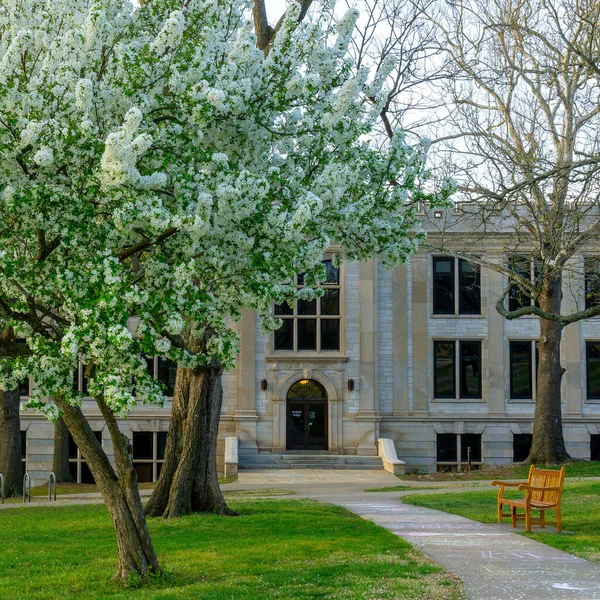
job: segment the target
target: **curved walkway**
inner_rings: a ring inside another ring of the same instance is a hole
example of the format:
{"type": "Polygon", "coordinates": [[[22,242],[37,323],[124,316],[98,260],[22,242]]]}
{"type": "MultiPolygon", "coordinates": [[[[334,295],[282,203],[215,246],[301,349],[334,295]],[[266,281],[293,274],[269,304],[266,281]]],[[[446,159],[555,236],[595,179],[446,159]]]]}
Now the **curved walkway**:
{"type": "MultiPolygon", "coordinates": [[[[461,578],[464,582],[467,598],[473,600],[600,600],[600,565],[579,558],[512,532],[509,526],[487,525],[455,515],[402,503],[400,497],[404,492],[364,493],[365,488],[406,484],[386,472],[358,471],[266,471],[241,472],[238,484],[227,485],[224,489],[240,489],[282,487],[292,490],[298,495],[343,506],[351,511],[384,527],[412,544],[461,578]]],[[[430,493],[449,491],[447,486],[430,493]]],[[[489,486],[489,482],[483,482],[474,487],[489,486]]],[[[423,492],[426,486],[413,486],[423,492]]]]}

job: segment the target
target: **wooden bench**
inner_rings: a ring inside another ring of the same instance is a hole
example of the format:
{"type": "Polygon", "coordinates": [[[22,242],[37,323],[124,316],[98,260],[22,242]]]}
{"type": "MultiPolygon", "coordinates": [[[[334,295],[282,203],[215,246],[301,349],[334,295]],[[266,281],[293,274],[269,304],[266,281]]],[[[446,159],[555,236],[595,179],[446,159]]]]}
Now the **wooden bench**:
{"type": "Polygon", "coordinates": [[[525,520],[527,533],[531,531],[531,524],[535,523],[544,528],[546,524],[555,525],[558,533],[562,531],[561,500],[566,470],[565,466],[558,470],[538,469],[531,465],[527,483],[513,483],[498,481],[492,481],[493,486],[500,486],[498,494],[498,522],[502,523],[504,517],[512,517],[512,526],[516,527],[517,521],[525,520]],[[526,492],[525,498],[509,499],[503,496],[505,487],[515,487],[526,492]],[[556,512],[556,523],[545,522],[545,514],[547,510],[556,512]],[[531,509],[539,511],[540,517],[532,520],[531,509]],[[511,506],[511,513],[507,514],[503,513],[503,505],[511,506]],[[517,507],[525,510],[525,515],[517,515],[517,507]]]}

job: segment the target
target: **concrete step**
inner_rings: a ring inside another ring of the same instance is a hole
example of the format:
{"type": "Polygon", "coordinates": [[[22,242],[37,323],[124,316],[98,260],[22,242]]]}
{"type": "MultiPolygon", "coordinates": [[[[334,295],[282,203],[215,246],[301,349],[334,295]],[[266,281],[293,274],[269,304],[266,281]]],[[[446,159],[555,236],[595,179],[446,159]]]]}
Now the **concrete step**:
{"type": "Polygon", "coordinates": [[[274,469],[365,469],[374,470],[383,468],[382,459],[378,457],[349,455],[302,453],[290,453],[278,454],[263,453],[259,454],[239,454],[239,467],[247,469],[261,469],[265,468],[274,469]]]}

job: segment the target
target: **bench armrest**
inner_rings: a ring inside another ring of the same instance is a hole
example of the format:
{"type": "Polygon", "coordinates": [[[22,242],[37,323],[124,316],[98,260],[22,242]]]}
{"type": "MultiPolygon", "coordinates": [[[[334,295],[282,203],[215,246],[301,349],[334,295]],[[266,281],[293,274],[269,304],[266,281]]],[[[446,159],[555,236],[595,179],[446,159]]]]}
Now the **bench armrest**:
{"type": "Polygon", "coordinates": [[[521,485],[527,485],[520,482],[507,482],[494,480],[491,483],[492,486],[496,486],[501,485],[499,486],[514,487],[518,487],[521,485]]]}
{"type": "Polygon", "coordinates": [[[562,488],[560,487],[549,487],[551,486],[545,487],[541,487],[533,486],[526,484],[520,484],[518,487],[519,490],[529,490],[537,492],[554,491],[558,492],[562,490],[562,488]]]}

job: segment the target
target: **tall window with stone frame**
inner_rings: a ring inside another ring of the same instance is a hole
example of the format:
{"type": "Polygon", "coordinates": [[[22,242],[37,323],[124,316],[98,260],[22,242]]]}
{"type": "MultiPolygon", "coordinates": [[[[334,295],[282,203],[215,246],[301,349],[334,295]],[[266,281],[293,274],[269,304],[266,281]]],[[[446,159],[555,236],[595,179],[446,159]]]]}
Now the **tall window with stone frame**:
{"type": "MultiPolygon", "coordinates": [[[[539,261],[529,255],[516,254],[509,257],[508,266],[512,271],[526,280],[534,283],[538,280],[540,272],[539,261]]],[[[533,302],[533,298],[514,282],[511,281],[512,284],[509,293],[508,308],[510,312],[526,306],[530,306],[533,302]]],[[[539,306],[537,302],[535,306],[539,306]]]]}
{"type": "MultiPolygon", "coordinates": [[[[274,305],[274,315],[282,320],[282,326],[274,332],[274,350],[278,351],[301,352],[318,352],[341,351],[341,298],[340,269],[334,266],[331,260],[325,260],[324,264],[326,268],[326,280],[319,285],[324,291],[323,297],[312,300],[297,300],[291,305],[285,303],[274,305]]],[[[298,289],[304,287],[304,279],[302,275],[297,275],[296,284],[298,289]]]]}
{"type": "Polygon", "coordinates": [[[509,368],[510,390],[510,398],[517,400],[532,400],[534,397],[534,388],[537,377],[537,341],[533,340],[514,340],[509,342],[509,368]]]}
{"type": "Polygon", "coordinates": [[[481,278],[479,265],[472,263],[467,260],[444,256],[433,256],[433,314],[444,315],[481,315],[481,278]]]}
{"type": "Polygon", "coordinates": [[[164,386],[163,389],[164,394],[168,397],[172,397],[174,395],[177,367],[177,363],[161,357],[146,357],[147,369],[148,373],[159,381],[164,386]]]}
{"type": "Polygon", "coordinates": [[[443,399],[480,399],[482,395],[482,362],[481,358],[482,348],[481,340],[438,340],[433,342],[434,346],[434,367],[433,371],[434,381],[434,398],[443,399]]]}
{"type": "Polygon", "coordinates": [[[584,260],[585,299],[585,309],[591,308],[600,304],[600,256],[587,256],[584,260]]]}
{"type": "Polygon", "coordinates": [[[596,400],[600,399],[600,341],[586,341],[586,397],[590,400],[596,400]]]}

